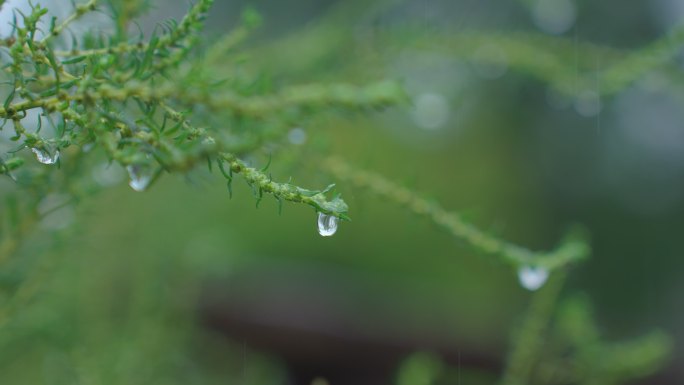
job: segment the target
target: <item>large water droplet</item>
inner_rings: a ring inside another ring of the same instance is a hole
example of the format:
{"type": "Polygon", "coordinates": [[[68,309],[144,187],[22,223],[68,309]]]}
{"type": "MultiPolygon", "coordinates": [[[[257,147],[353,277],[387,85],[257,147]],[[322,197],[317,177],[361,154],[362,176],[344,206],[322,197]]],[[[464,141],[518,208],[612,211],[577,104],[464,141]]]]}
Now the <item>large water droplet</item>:
{"type": "Polygon", "coordinates": [[[129,186],[134,190],[138,192],[144,191],[149,185],[152,180],[153,176],[153,172],[149,166],[143,165],[130,165],[125,168],[129,172],[130,179],[129,186]]]}
{"type": "Polygon", "coordinates": [[[60,155],[59,150],[55,150],[52,155],[47,149],[43,148],[30,148],[35,155],[38,161],[43,164],[51,165],[56,163],[60,155]]]}
{"type": "Polygon", "coordinates": [[[318,213],[318,231],[320,235],[325,237],[334,235],[337,230],[339,220],[336,216],[329,215],[322,213],[318,213]]]}
{"type": "Polygon", "coordinates": [[[525,266],[518,270],[518,276],[521,286],[530,291],[534,291],[540,288],[544,285],[547,280],[549,276],[549,271],[546,269],[541,267],[525,266]]]}

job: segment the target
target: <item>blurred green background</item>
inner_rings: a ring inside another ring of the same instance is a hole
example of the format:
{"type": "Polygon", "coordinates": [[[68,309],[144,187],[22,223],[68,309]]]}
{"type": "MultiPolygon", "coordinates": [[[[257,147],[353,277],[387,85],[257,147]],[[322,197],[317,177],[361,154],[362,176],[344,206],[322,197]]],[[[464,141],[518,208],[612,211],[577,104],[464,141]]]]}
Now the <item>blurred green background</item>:
{"type": "MultiPolygon", "coordinates": [[[[549,0],[489,1],[326,1],[246,2],[222,0],[212,9],[206,39],[207,45],[238,22],[241,10],[249,4],[263,15],[264,24],[244,46],[247,66],[275,87],[321,81],[360,84],[385,78],[402,81],[413,101],[410,105],[359,115],[329,113],[304,122],[290,137],[291,145],[274,152],[272,174],[282,181],[291,176],[302,186],[321,187],[336,181],[316,166],[319,154],[339,154],[360,168],[374,170],[460,213],[485,230],[533,249],[550,249],[573,222],[583,224],[592,236],[593,258],[571,269],[563,297],[581,293],[591,300],[599,327],[608,341],[631,338],[657,328],[667,331],[679,345],[683,336],[681,303],[684,239],[684,111],[678,73],[682,70],[681,48],[666,65],[657,66],[614,94],[602,89],[602,71],[621,57],[667,34],[684,16],[684,5],[674,0],[642,2],[549,0]],[[568,68],[538,65],[545,53],[557,54],[568,68]],[[537,51],[525,51],[518,42],[536,43],[537,51]]],[[[309,383],[317,377],[328,378],[331,384],[430,383],[430,367],[443,365],[449,368],[443,383],[492,384],[503,367],[511,334],[531,295],[519,286],[514,270],[479,255],[427,221],[360,190],[338,183],[354,221],[342,223],[336,236],[324,239],[317,234],[313,210],[286,203],[280,216],[275,202],[266,198],[257,210],[249,187],[238,184],[231,200],[217,172],[198,170],[185,177],[167,176],[142,195],[131,191],[123,181],[77,207],[77,220],[54,240],[49,230],[38,233],[21,252],[40,260],[15,269],[31,267],[37,290],[3,338],[3,384],[68,384],[81,377],[94,384],[236,383],[240,384],[309,383]]],[[[159,3],[141,24],[145,29],[168,17],[181,17],[187,5],[177,1],[159,3]]],[[[665,371],[643,383],[674,383],[684,380],[681,352],[677,348],[665,371]]],[[[268,157],[265,152],[252,161],[262,165],[268,157]]]]}

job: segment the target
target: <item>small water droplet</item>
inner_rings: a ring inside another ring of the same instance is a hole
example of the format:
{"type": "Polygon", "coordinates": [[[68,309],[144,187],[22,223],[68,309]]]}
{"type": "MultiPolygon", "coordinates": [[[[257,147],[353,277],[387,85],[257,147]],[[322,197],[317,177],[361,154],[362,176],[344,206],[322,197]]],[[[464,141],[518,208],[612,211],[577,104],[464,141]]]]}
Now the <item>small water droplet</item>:
{"type": "Polygon", "coordinates": [[[525,266],[518,270],[518,276],[520,284],[527,290],[534,291],[540,288],[544,285],[547,280],[549,276],[549,271],[546,269],[541,267],[525,266]]]}
{"type": "Polygon", "coordinates": [[[56,163],[60,155],[59,150],[55,150],[52,155],[47,149],[43,148],[30,148],[35,155],[38,161],[43,164],[51,165],[56,163]]]}
{"type": "Polygon", "coordinates": [[[318,213],[318,231],[320,235],[325,237],[330,236],[336,233],[338,227],[338,223],[339,219],[335,216],[329,215],[322,213],[318,213]]]}
{"type": "Polygon", "coordinates": [[[129,186],[134,190],[138,192],[144,191],[149,185],[152,180],[153,174],[151,168],[145,165],[130,165],[125,168],[128,172],[130,177],[129,186]]]}

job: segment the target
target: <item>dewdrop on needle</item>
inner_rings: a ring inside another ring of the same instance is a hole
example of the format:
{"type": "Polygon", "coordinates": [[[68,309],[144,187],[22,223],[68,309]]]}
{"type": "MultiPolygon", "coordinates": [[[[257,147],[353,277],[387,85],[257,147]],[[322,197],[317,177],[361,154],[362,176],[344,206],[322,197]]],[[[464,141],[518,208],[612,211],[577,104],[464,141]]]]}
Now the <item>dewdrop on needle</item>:
{"type": "Polygon", "coordinates": [[[533,291],[537,290],[543,286],[547,280],[549,276],[549,271],[546,269],[541,267],[523,266],[518,271],[518,278],[521,286],[528,290],[533,291]]]}
{"type": "Polygon", "coordinates": [[[129,186],[134,190],[138,192],[144,191],[149,185],[152,180],[153,175],[151,171],[146,167],[138,165],[130,165],[125,168],[128,172],[130,177],[129,186]]]}
{"type": "Polygon", "coordinates": [[[317,222],[318,226],[318,231],[320,235],[326,237],[334,235],[336,232],[338,227],[338,223],[339,219],[335,216],[325,214],[318,212],[318,218],[317,222]]]}
{"type": "Polygon", "coordinates": [[[40,148],[32,148],[31,150],[35,155],[38,161],[43,164],[50,165],[55,164],[59,158],[60,154],[57,149],[52,156],[47,150],[40,148]]]}

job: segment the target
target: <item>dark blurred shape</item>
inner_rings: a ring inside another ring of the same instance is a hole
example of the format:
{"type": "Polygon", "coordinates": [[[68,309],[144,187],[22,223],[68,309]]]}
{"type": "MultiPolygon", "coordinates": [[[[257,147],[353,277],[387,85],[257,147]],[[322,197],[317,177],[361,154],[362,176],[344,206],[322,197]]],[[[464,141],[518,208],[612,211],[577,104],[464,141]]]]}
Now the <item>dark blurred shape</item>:
{"type": "Polygon", "coordinates": [[[360,292],[358,280],[351,274],[335,269],[312,268],[304,265],[289,265],[288,268],[263,268],[244,271],[225,280],[218,280],[206,285],[201,304],[201,317],[208,327],[220,332],[232,340],[244,342],[251,348],[274,354],[285,362],[290,371],[292,385],[308,385],[318,378],[335,385],[393,384],[400,361],[417,351],[430,351],[440,356],[446,364],[455,367],[460,366],[491,372],[499,372],[502,366],[501,358],[468,350],[447,342],[442,336],[447,331],[434,328],[429,330],[411,331],[398,335],[390,331],[405,322],[382,311],[385,306],[382,294],[367,285],[360,292]],[[388,328],[372,332],[367,323],[378,324],[387,323],[388,328]]]}

